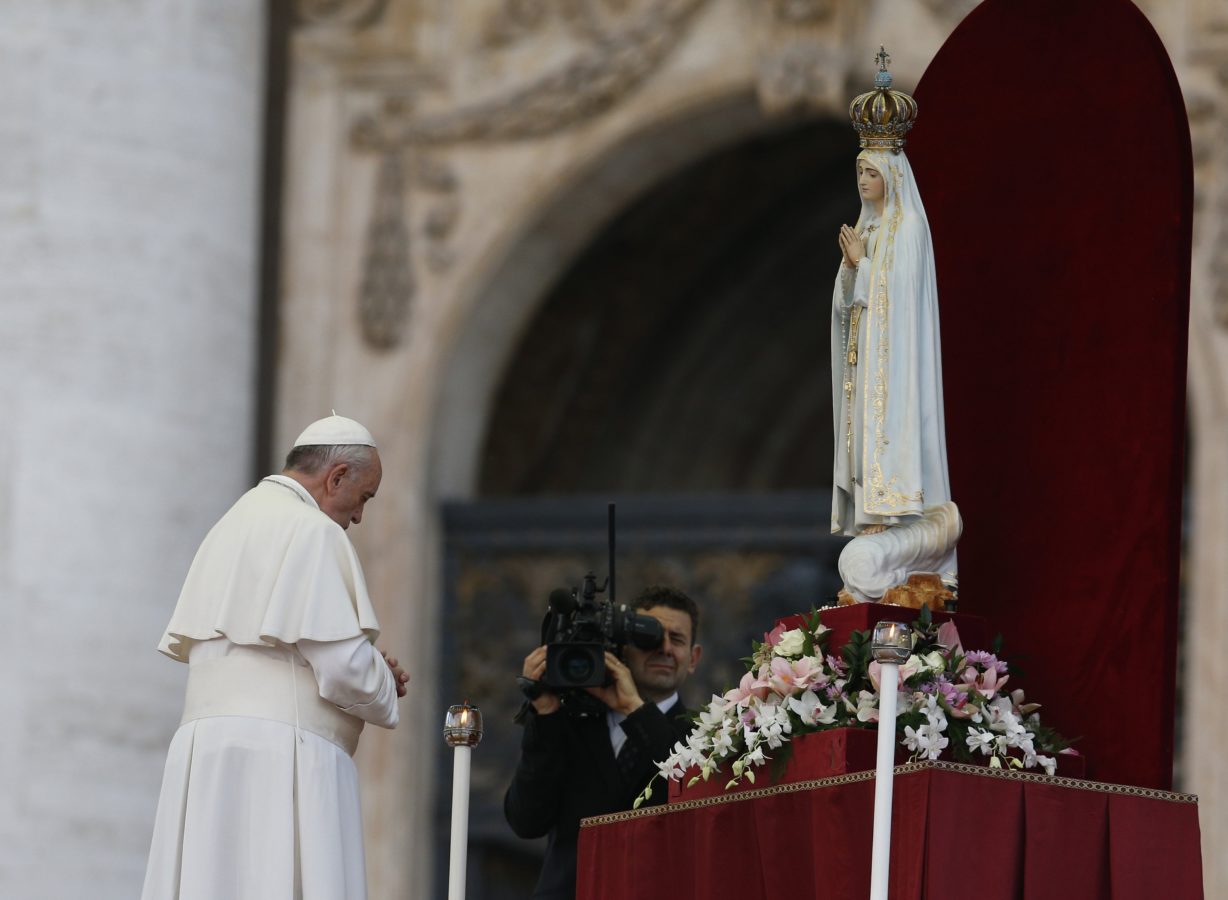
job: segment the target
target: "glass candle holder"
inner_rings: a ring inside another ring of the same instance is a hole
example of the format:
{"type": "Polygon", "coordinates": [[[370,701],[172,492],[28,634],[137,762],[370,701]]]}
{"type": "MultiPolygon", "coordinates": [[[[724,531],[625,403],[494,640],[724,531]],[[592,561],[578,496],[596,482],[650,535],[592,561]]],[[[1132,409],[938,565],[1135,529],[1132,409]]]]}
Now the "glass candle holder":
{"type": "Polygon", "coordinates": [[[446,743],[451,747],[476,747],[482,738],[482,716],[479,709],[466,703],[448,707],[443,733],[446,743]]]}
{"type": "Polygon", "coordinates": [[[911,627],[904,623],[889,621],[880,621],[874,626],[871,647],[874,659],[881,663],[892,663],[901,664],[906,661],[911,653],[912,643],[911,627]]]}

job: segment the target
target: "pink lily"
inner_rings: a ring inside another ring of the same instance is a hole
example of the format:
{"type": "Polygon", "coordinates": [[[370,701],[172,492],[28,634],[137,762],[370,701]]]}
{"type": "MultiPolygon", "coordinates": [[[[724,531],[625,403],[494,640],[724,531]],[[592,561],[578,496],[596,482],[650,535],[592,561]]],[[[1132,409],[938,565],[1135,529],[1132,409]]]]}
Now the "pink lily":
{"type": "Polygon", "coordinates": [[[1009,675],[998,676],[996,669],[992,668],[982,673],[973,666],[969,666],[962,672],[961,677],[964,682],[971,686],[987,699],[991,699],[1005,684],[1009,679],[1009,675]]]}
{"type": "Polygon", "coordinates": [[[725,694],[725,699],[739,705],[745,705],[752,697],[762,700],[766,699],[769,690],[769,686],[766,681],[757,678],[753,672],[748,672],[743,675],[738,687],[732,689],[725,694]]]}
{"type": "Polygon", "coordinates": [[[794,662],[777,656],[771,662],[771,671],[767,680],[771,689],[783,697],[791,696],[812,685],[825,683],[821,667],[816,666],[814,658],[804,657],[794,662]]]}
{"type": "Polygon", "coordinates": [[[765,633],[764,638],[764,644],[769,647],[774,647],[778,642],[780,637],[787,629],[784,623],[779,623],[769,632],[765,633]]]}
{"type": "Polygon", "coordinates": [[[948,658],[958,655],[964,655],[962,644],[956,627],[953,621],[948,620],[939,626],[937,634],[937,642],[946,649],[948,658]]]}

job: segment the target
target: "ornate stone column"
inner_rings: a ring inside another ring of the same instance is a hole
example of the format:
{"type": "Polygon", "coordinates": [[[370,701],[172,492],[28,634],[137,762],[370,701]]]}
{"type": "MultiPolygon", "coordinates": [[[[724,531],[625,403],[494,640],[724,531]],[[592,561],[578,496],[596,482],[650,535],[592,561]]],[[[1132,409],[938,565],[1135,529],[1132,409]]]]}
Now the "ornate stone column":
{"type": "Polygon", "coordinates": [[[68,4],[13,0],[0,13],[0,288],[4,315],[0,338],[0,678],[0,885],[6,897],[133,898],[140,893],[165,752],[180,713],[185,670],[154,651],[197,544],[217,517],[249,483],[253,412],[260,145],[263,102],[264,5],[254,0],[68,4]]]}

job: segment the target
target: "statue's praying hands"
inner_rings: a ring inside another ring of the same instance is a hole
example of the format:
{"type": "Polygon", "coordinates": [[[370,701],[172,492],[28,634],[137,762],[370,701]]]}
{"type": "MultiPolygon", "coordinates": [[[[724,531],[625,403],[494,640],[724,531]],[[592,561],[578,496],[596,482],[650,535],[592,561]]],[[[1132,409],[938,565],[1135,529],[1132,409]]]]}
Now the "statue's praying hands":
{"type": "Polygon", "coordinates": [[[865,254],[865,242],[856,232],[853,228],[842,224],[838,240],[843,256],[844,265],[854,269],[865,254]]]}

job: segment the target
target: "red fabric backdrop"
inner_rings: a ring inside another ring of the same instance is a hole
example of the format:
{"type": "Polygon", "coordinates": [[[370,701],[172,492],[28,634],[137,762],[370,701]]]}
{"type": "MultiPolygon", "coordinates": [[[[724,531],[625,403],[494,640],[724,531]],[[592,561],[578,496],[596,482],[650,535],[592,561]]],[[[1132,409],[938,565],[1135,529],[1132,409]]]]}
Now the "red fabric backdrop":
{"type": "Polygon", "coordinates": [[[941,303],[946,413],[953,494],[966,521],[960,552],[962,610],[984,616],[1007,636],[1006,656],[1026,670],[1029,695],[1044,702],[1048,721],[1070,735],[1082,735],[1091,778],[1161,788],[1171,786],[1174,687],[1193,166],[1182,96],[1165,50],[1145,17],[1127,0],[988,0],[968,16],[935,57],[916,90],[920,114],[908,146],[933,232],[941,303]]]}

